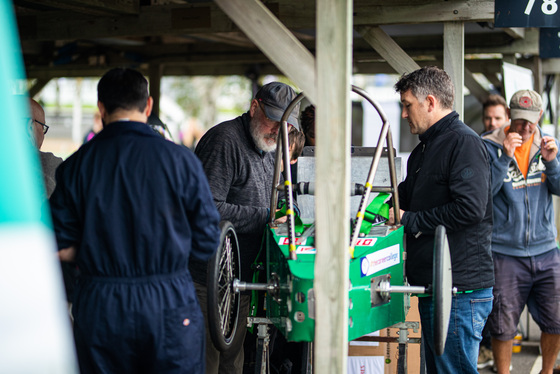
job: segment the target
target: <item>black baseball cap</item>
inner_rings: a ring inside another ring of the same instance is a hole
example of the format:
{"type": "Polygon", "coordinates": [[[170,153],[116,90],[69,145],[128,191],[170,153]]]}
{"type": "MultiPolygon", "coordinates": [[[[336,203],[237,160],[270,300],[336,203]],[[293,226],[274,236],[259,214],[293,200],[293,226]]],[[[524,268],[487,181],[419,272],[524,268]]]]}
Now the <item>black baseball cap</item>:
{"type": "MultiPolygon", "coordinates": [[[[261,87],[255,96],[255,99],[262,103],[266,116],[275,121],[280,121],[286,109],[296,96],[297,96],[295,92],[289,85],[279,82],[272,82],[261,87]]],[[[293,109],[288,118],[287,122],[295,127],[301,131],[298,119],[300,107],[300,102],[293,109]]]]}

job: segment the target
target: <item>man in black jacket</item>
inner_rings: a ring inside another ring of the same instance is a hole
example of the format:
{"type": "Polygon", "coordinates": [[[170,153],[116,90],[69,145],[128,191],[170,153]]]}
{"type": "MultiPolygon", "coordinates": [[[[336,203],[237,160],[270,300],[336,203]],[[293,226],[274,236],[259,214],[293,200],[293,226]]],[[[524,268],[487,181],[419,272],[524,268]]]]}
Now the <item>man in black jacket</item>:
{"type": "Polygon", "coordinates": [[[492,199],[490,185],[490,170],[487,152],[479,136],[459,120],[457,113],[453,111],[454,93],[453,83],[446,72],[436,67],[425,67],[408,74],[403,75],[394,87],[400,94],[403,107],[401,116],[409,122],[411,133],[419,135],[420,143],[410,155],[407,167],[407,177],[399,186],[400,213],[406,236],[407,260],[406,270],[409,282],[414,285],[426,286],[432,283],[434,232],[438,224],[446,227],[451,254],[453,285],[459,292],[453,297],[452,310],[445,350],[443,356],[436,356],[434,351],[432,317],[433,312],[432,297],[419,297],[419,307],[426,353],[427,372],[464,373],[477,373],[477,358],[482,329],[492,306],[493,267],[490,249],[492,226],[492,199]]]}

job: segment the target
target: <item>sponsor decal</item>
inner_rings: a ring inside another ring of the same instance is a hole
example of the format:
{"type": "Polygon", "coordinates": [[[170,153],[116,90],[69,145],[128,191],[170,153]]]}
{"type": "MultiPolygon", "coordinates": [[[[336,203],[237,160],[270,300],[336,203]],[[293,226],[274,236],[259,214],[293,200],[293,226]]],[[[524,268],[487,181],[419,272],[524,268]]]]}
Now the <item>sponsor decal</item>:
{"type": "Polygon", "coordinates": [[[371,275],[385,269],[400,263],[400,248],[399,243],[395,245],[391,246],[373,253],[367,255],[361,259],[361,275],[362,277],[371,275]]]}

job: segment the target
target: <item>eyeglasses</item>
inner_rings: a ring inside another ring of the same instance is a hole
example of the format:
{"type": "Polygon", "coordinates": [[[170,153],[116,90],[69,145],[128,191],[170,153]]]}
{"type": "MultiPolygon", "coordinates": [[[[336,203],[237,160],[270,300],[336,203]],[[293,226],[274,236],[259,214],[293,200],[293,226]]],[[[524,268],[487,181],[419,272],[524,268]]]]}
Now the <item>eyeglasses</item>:
{"type": "Polygon", "coordinates": [[[41,122],[35,119],[32,119],[36,122],[40,124],[43,128],[43,134],[46,134],[48,132],[49,128],[49,126],[44,123],[41,122]]]}

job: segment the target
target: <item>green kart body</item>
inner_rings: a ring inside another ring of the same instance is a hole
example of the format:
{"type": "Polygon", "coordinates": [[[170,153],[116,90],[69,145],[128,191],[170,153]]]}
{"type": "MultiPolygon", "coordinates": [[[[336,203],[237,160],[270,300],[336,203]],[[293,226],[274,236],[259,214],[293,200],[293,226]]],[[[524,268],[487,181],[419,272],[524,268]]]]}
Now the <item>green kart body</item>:
{"type": "MultiPolygon", "coordinates": [[[[388,301],[376,302],[374,296],[377,292],[371,290],[375,283],[375,279],[390,278],[391,285],[404,285],[403,236],[403,227],[390,231],[384,226],[374,226],[367,235],[361,236],[356,245],[353,258],[349,261],[349,271],[350,283],[348,295],[349,300],[348,339],[353,340],[367,334],[393,325],[404,320],[406,316],[405,307],[407,294],[393,294],[388,301]]],[[[296,238],[296,246],[297,260],[291,260],[289,254],[289,245],[285,227],[272,228],[268,226],[266,231],[264,244],[266,248],[266,271],[268,284],[278,283],[278,291],[273,293],[268,292],[266,296],[266,316],[278,328],[288,341],[313,341],[315,334],[315,298],[313,293],[314,279],[314,266],[316,249],[313,236],[296,238]]]]}

